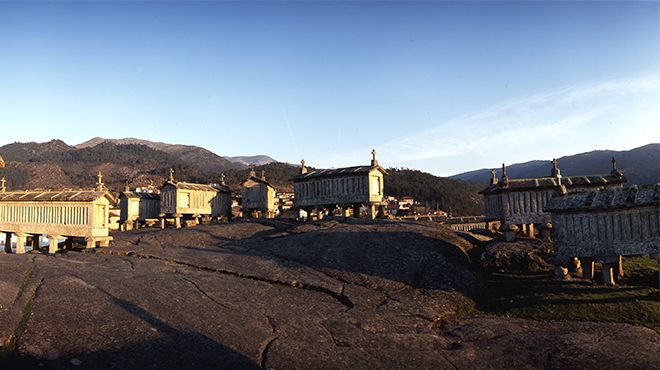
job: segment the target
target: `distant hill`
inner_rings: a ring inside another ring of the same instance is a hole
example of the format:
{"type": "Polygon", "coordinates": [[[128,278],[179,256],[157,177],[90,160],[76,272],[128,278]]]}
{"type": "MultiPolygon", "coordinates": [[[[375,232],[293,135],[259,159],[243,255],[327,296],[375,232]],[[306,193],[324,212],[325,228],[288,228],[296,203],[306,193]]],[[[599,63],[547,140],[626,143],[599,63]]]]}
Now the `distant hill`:
{"type": "Polygon", "coordinates": [[[246,156],[224,157],[231,162],[241,164],[245,166],[248,166],[252,164],[259,166],[264,165],[271,163],[276,162],[273,158],[265,155],[257,155],[253,156],[246,156]]]}
{"type": "Polygon", "coordinates": [[[205,171],[221,171],[233,168],[242,168],[246,166],[240,162],[231,161],[208,150],[197,146],[163,143],[133,138],[115,139],[108,139],[97,137],[75,146],[76,149],[81,149],[90,148],[107,142],[119,145],[143,145],[153,149],[167,153],[185,162],[195,163],[205,171]]]}
{"type": "Polygon", "coordinates": [[[480,215],[484,213],[483,201],[478,192],[483,186],[454,179],[439,177],[418,170],[389,168],[389,175],[385,179],[384,194],[398,197],[408,195],[413,197],[432,210],[439,209],[451,212],[454,216],[475,215],[480,215]]]}
{"type": "MultiPolygon", "coordinates": [[[[606,174],[611,171],[611,157],[615,158],[617,162],[617,167],[623,171],[628,180],[628,185],[637,184],[647,184],[660,182],[660,143],[650,144],[627,151],[600,150],[557,158],[562,175],[581,175],[606,174]]],[[[507,172],[510,178],[523,178],[549,176],[551,168],[550,159],[542,161],[538,160],[507,166],[507,172]]],[[[488,184],[490,177],[490,169],[480,169],[455,175],[449,178],[458,179],[479,184],[488,184]]],[[[501,169],[497,168],[499,178],[501,175],[501,169]]]]}

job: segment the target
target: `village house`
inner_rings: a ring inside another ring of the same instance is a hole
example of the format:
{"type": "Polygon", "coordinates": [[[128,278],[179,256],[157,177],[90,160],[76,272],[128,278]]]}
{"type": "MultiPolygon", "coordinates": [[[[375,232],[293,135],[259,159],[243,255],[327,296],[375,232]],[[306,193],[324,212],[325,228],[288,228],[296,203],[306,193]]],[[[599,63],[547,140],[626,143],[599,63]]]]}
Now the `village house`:
{"type": "Polygon", "coordinates": [[[231,217],[230,211],[231,199],[231,190],[223,184],[217,185],[212,185],[200,184],[176,181],[174,178],[174,172],[171,168],[168,180],[164,183],[160,190],[160,212],[159,217],[161,221],[161,228],[165,228],[166,222],[173,222],[176,228],[180,228],[182,224],[182,220],[186,222],[188,226],[198,225],[201,221],[210,222],[212,218],[218,218],[231,217]]]}
{"type": "Polygon", "coordinates": [[[325,169],[309,171],[302,160],[300,174],[292,178],[294,185],[294,208],[298,210],[304,210],[308,215],[315,211],[320,217],[327,212],[331,212],[338,207],[342,209],[344,215],[348,216],[351,209],[354,217],[360,217],[360,207],[365,207],[370,218],[376,217],[378,207],[383,214],[385,203],[383,191],[384,179],[388,172],[377,163],[375,150],[373,150],[371,165],[331,169],[325,169]]]}
{"type": "Polygon", "coordinates": [[[495,170],[491,171],[490,185],[479,193],[484,197],[486,221],[500,221],[508,240],[513,240],[514,234],[517,230],[530,237],[535,237],[535,227],[540,226],[547,230],[552,227],[550,215],[544,211],[545,204],[549,201],[557,187],[563,185],[569,192],[573,192],[605,187],[622,188],[627,179],[616,167],[616,161],[612,158],[612,169],[611,174],[583,176],[572,176],[562,177],[556,158],[552,163],[551,175],[547,177],[520,179],[509,179],[504,163],[502,167],[502,176],[499,180],[495,170]]]}
{"type": "Polygon", "coordinates": [[[257,218],[262,217],[271,218],[275,217],[277,208],[275,198],[276,190],[274,186],[269,183],[266,179],[265,171],[262,170],[260,177],[257,177],[253,166],[250,172],[248,178],[241,183],[242,190],[241,193],[242,211],[244,216],[257,218]]]}
{"type": "Polygon", "coordinates": [[[46,234],[49,240],[49,253],[55,253],[58,249],[58,243],[60,239],[66,239],[69,244],[72,238],[84,238],[88,249],[98,246],[108,246],[112,239],[109,235],[109,210],[115,200],[105,187],[102,181],[102,176],[99,172],[97,185],[95,189],[87,189],[6,191],[5,179],[0,180],[0,232],[6,235],[5,248],[6,253],[12,253],[12,233],[16,238],[16,253],[25,253],[26,242],[34,249],[39,249],[39,239],[46,234]]]}
{"type": "Polygon", "coordinates": [[[558,195],[552,198],[545,206],[545,211],[550,213],[552,220],[555,257],[566,264],[577,257],[580,261],[584,277],[593,279],[595,261],[603,263],[603,279],[606,284],[614,284],[613,268],[618,265],[618,276],[622,277],[621,257],[650,254],[658,258],[660,250],[660,183],[651,185],[641,186],[634,185],[628,189],[612,188],[573,193],[569,193],[566,187],[562,185],[558,195]]]}

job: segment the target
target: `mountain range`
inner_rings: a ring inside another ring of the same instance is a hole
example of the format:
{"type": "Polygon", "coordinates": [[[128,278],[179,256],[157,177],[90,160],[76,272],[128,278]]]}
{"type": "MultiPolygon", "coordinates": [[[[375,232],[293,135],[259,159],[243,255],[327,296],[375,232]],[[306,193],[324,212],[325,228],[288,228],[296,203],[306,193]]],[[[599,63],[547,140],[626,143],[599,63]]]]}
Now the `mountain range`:
{"type": "Polygon", "coordinates": [[[206,170],[211,171],[220,171],[233,168],[241,168],[246,167],[252,164],[257,165],[263,165],[277,161],[267,155],[244,156],[228,157],[218,155],[204,148],[190,145],[172,144],[157,142],[134,138],[111,139],[96,137],[74,146],[77,149],[81,149],[93,147],[105,142],[112,143],[118,145],[127,145],[132,144],[141,145],[170,154],[184,161],[196,162],[206,170]]]}
{"type": "MultiPolygon", "coordinates": [[[[607,174],[612,170],[611,158],[615,158],[617,168],[623,171],[628,181],[626,185],[660,183],[660,143],[653,143],[626,151],[599,150],[558,158],[558,165],[563,176],[607,174]]],[[[550,176],[552,166],[551,159],[537,160],[507,166],[507,175],[511,178],[526,178],[550,176]]],[[[449,178],[480,184],[488,184],[491,177],[491,169],[485,168],[458,174],[449,178]]],[[[501,168],[497,168],[497,174],[501,178],[501,168]]]]}
{"type": "MultiPolygon", "coordinates": [[[[158,186],[166,180],[170,168],[174,169],[176,180],[204,183],[220,182],[221,174],[225,175],[226,183],[235,190],[239,190],[241,181],[247,178],[250,171],[248,164],[255,164],[257,173],[265,171],[268,181],[280,191],[292,192],[291,178],[299,172],[299,166],[277,162],[265,155],[241,157],[223,157],[202,147],[154,142],[135,138],[119,139],[95,138],[72,147],[59,139],[43,143],[12,143],[0,147],[0,155],[4,158],[6,165],[0,172],[7,180],[7,189],[62,188],[93,187],[97,180],[96,175],[100,171],[104,176],[104,182],[108,188],[116,192],[123,188],[124,182],[128,178],[131,187],[151,185],[158,186]]],[[[436,176],[416,170],[389,168],[389,175],[385,183],[385,194],[397,196],[409,195],[432,209],[450,210],[456,215],[468,215],[481,214],[483,210],[482,199],[476,194],[490,179],[490,169],[482,169],[459,174],[448,178],[436,176]]],[[[558,158],[559,166],[563,175],[577,175],[609,173],[612,165],[610,159],[616,157],[618,168],[624,171],[630,185],[660,182],[660,144],[650,144],[628,151],[597,151],[558,158]]],[[[510,178],[542,177],[550,174],[550,160],[538,160],[508,166],[507,171],[510,178]]]]}

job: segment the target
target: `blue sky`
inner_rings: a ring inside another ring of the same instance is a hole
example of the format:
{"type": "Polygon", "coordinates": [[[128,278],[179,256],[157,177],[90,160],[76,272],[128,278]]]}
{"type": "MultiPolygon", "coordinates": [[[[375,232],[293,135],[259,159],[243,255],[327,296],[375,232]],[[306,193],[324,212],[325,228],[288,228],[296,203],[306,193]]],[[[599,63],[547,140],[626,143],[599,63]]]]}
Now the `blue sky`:
{"type": "Polygon", "coordinates": [[[465,2],[91,2],[0,2],[0,145],[16,141],[46,141],[57,137],[72,145],[96,136],[117,138],[130,137],[203,146],[221,155],[267,154],[281,161],[296,162],[303,158],[314,167],[331,167],[368,163],[371,148],[377,148],[382,165],[417,168],[439,175],[536,159],[546,159],[597,149],[628,149],[660,140],[660,2],[465,2]]]}

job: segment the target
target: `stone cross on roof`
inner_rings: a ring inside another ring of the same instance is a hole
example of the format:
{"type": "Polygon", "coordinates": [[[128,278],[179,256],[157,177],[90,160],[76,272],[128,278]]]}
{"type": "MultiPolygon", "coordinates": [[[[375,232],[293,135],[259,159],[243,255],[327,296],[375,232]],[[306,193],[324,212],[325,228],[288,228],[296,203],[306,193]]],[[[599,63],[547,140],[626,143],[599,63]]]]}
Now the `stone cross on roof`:
{"type": "Polygon", "coordinates": [[[616,171],[617,170],[616,161],[616,160],[613,156],[611,160],[612,164],[612,171],[616,171]]]}
{"type": "Polygon", "coordinates": [[[170,168],[169,173],[169,180],[170,182],[174,182],[174,172],[173,168],[170,168]]]}
{"type": "Polygon", "coordinates": [[[560,171],[560,170],[558,167],[558,161],[555,157],[552,161],[552,165],[551,176],[559,179],[562,177],[560,171]]]}
{"type": "Polygon", "coordinates": [[[250,170],[251,168],[250,172],[249,177],[256,177],[255,166],[255,164],[253,163],[250,164],[250,170]]]}
{"type": "Polygon", "coordinates": [[[221,180],[220,184],[223,185],[225,185],[225,180],[226,178],[224,173],[221,173],[221,180]]]}
{"type": "Polygon", "coordinates": [[[307,173],[307,169],[305,165],[305,161],[303,158],[301,161],[301,174],[303,174],[307,173]]]}
{"type": "Polygon", "coordinates": [[[378,166],[378,162],[376,158],[377,151],[374,149],[373,148],[371,152],[372,156],[371,166],[378,166]]]}
{"type": "Polygon", "coordinates": [[[97,176],[98,180],[96,186],[96,190],[98,191],[102,191],[104,188],[103,180],[103,176],[100,170],[97,176]]]}
{"type": "Polygon", "coordinates": [[[490,185],[494,185],[498,184],[498,181],[496,171],[497,170],[493,169],[491,171],[491,180],[490,185]]]}

